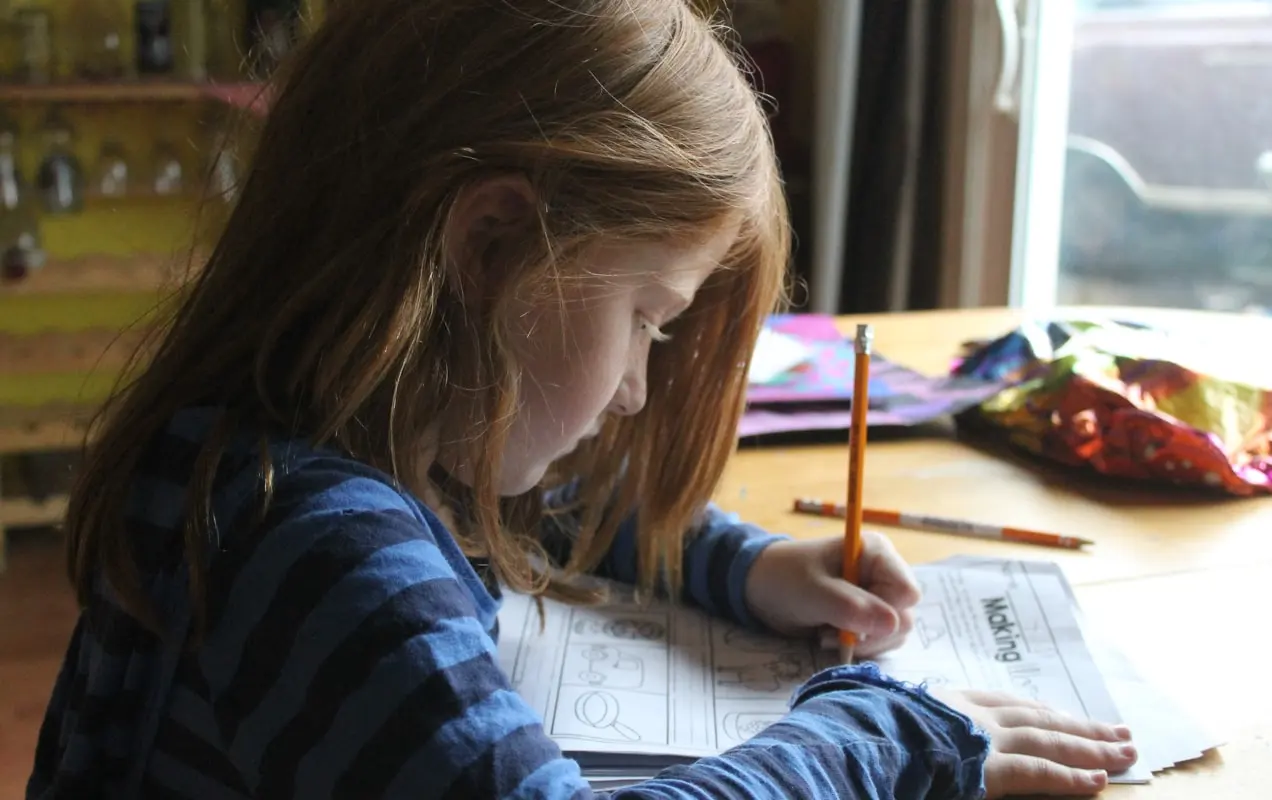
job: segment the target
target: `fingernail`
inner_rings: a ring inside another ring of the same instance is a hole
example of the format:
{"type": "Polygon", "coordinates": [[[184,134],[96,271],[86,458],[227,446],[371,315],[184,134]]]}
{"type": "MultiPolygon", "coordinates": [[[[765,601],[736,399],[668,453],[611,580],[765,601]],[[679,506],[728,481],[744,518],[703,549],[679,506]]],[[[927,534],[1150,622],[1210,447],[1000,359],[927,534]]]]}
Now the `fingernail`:
{"type": "Polygon", "coordinates": [[[1107,781],[1107,773],[1102,770],[1095,770],[1087,773],[1085,777],[1088,785],[1094,788],[1100,788],[1104,786],[1107,781]]]}
{"type": "Polygon", "coordinates": [[[874,622],[872,628],[875,635],[880,638],[891,636],[897,631],[899,624],[899,619],[891,615],[880,615],[874,622]]]}
{"type": "Polygon", "coordinates": [[[1136,758],[1137,752],[1135,746],[1129,744],[1121,746],[1118,753],[1125,758],[1136,758]]]}
{"type": "Polygon", "coordinates": [[[1124,725],[1118,725],[1114,727],[1114,731],[1118,739],[1125,741],[1131,739],[1131,732],[1128,726],[1124,725]]]}

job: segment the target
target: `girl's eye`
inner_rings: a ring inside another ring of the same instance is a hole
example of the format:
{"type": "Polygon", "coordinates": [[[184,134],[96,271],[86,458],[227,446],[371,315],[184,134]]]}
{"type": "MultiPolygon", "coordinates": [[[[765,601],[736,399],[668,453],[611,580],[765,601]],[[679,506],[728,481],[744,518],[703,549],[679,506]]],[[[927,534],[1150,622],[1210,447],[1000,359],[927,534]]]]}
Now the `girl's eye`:
{"type": "Polygon", "coordinates": [[[647,317],[640,316],[640,329],[654,342],[663,342],[668,341],[671,337],[650,321],[647,317]]]}

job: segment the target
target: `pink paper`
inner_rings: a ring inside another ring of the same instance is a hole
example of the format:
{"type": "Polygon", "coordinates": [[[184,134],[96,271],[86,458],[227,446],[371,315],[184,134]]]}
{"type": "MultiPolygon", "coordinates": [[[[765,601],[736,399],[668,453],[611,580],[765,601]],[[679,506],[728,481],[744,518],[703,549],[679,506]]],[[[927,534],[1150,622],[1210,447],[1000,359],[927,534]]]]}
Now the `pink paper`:
{"type": "MultiPolygon", "coordinates": [[[[808,363],[788,372],[785,380],[747,387],[747,402],[751,405],[848,400],[852,397],[855,358],[852,345],[839,331],[829,315],[791,314],[772,316],[766,325],[769,329],[798,339],[810,349],[812,357],[808,363]]],[[[888,388],[872,378],[869,388],[872,398],[888,395],[888,388]]]]}

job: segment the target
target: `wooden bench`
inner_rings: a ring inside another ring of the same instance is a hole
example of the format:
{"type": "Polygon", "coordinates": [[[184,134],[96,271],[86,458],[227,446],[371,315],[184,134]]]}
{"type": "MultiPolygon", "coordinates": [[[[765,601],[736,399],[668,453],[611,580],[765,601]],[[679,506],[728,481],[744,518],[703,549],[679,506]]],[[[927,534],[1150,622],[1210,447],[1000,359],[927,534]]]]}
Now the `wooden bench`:
{"type": "MultiPolygon", "coordinates": [[[[43,419],[37,414],[23,421],[10,413],[0,415],[0,461],[34,453],[77,450],[82,444],[86,431],[87,413],[67,414],[57,417],[47,413],[43,419]]],[[[5,487],[0,483],[0,572],[5,569],[6,535],[9,529],[21,527],[55,526],[64,519],[68,498],[61,491],[38,499],[21,494],[4,494],[5,487]]],[[[1,482],[4,470],[0,470],[1,482]]]]}

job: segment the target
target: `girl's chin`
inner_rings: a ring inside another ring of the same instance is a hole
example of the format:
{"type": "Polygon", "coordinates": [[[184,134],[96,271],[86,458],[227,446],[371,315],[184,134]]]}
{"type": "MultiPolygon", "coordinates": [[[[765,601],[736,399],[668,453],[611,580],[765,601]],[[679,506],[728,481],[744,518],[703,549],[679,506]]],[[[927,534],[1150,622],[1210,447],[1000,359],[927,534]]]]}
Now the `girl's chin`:
{"type": "Polygon", "coordinates": [[[546,473],[546,469],[534,473],[514,476],[504,476],[500,482],[499,493],[501,497],[513,497],[524,494],[538,486],[546,473]]]}
{"type": "Polygon", "coordinates": [[[509,474],[506,469],[500,481],[500,494],[505,497],[523,494],[539,485],[554,463],[572,454],[595,437],[596,433],[588,433],[567,444],[555,455],[538,460],[532,465],[524,465],[518,474],[509,474]]]}
{"type": "Polygon", "coordinates": [[[528,465],[524,467],[515,474],[510,474],[506,469],[500,479],[499,494],[504,497],[511,497],[523,494],[532,490],[540,485],[551,466],[551,461],[536,465],[528,465]]]}

